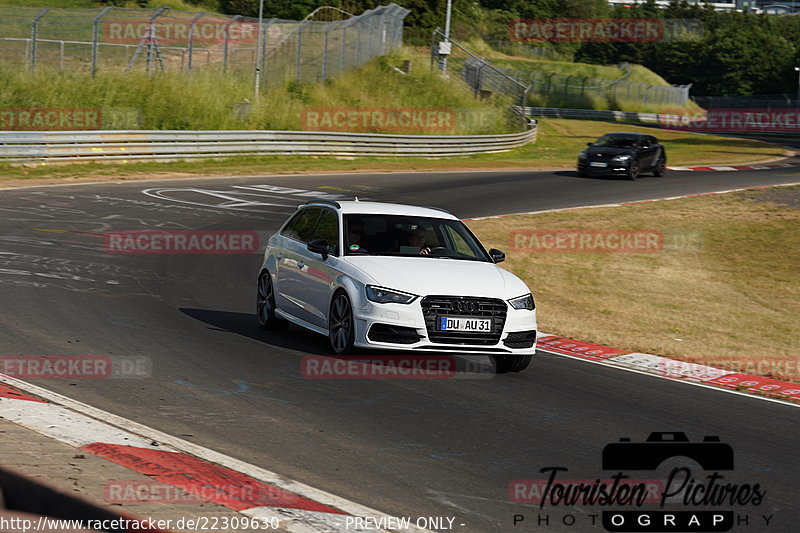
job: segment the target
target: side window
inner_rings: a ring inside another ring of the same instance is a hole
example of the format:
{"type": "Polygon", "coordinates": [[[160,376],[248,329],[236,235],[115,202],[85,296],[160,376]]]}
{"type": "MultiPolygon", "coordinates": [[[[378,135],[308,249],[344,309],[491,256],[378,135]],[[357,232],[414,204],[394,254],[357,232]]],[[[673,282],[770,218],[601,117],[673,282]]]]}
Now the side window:
{"type": "Polygon", "coordinates": [[[444,226],[450,240],[452,241],[455,246],[456,250],[460,253],[471,256],[474,256],[474,253],[462,236],[456,233],[454,229],[448,226],[444,226]]]}
{"type": "Polygon", "coordinates": [[[303,243],[309,242],[312,230],[313,230],[319,217],[321,209],[319,208],[308,208],[301,211],[296,222],[294,223],[286,236],[297,240],[303,243]]]}
{"type": "Polygon", "coordinates": [[[311,240],[323,239],[327,241],[329,245],[329,253],[338,257],[338,218],[335,212],[328,209],[323,209],[322,213],[311,240]]]}
{"type": "MultiPolygon", "coordinates": [[[[459,222],[444,224],[442,228],[446,238],[449,242],[448,247],[454,247],[456,251],[464,257],[480,260],[483,256],[483,252],[469,244],[470,243],[469,230],[459,222]]],[[[476,241],[475,245],[479,245],[476,241]]]]}
{"type": "Polygon", "coordinates": [[[291,231],[293,227],[296,223],[298,219],[302,216],[303,212],[299,211],[294,215],[284,227],[285,228],[281,231],[281,235],[287,237],[291,237],[291,231]]]}

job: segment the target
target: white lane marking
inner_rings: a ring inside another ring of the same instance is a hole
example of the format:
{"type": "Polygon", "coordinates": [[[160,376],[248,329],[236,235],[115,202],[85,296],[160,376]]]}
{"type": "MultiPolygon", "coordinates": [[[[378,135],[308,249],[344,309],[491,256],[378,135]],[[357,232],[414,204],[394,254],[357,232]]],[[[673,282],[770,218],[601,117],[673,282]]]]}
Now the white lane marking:
{"type": "Polygon", "coordinates": [[[146,448],[151,449],[166,449],[170,451],[175,451],[167,447],[152,445],[153,441],[119,429],[79,413],[72,411],[53,403],[43,403],[11,398],[0,398],[0,417],[23,426],[60,441],[78,447],[97,442],[146,448]]]}
{"type": "Polygon", "coordinates": [[[264,209],[251,209],[259,207],[274,207],[290,209],[294,209],[296,204],[279,203],[263,201],[268,198],[278,198],[285,199],[286,197],[278,197],[267,194],[258,194],[243,192],[193,188],[176,188],[153,188],[141,190],[143,194],[160,200],[205,207],[221,209],[264,212],[264,209]],[[192,201],[173,196],[174,193],[191,193],[208,199],[201,201],[192,201]],[[257,199],[247,198],[249,196],[258,198],[257,199]]]}
{"type": "MultiPolygon", "coordinates": [[[[169,451],[179,451],[231,469],[272,485],[280,489],[341,510],[353,516],[386,517],[391,516],[384,513],[301,483],[286,479],[276,473],[228,456],[210,449],[184,440],[72,399],[57,393],[12,377],[0,374],[0,383],[6,383],[28,393],[45,399],[49,401],[111,426],[107,431],[122,430],[128,434],[130,438],[139,437],[150,443],[155,442],[159,443],[158,449],[165,449],[164,444],[173,449],[169,451]]],[[[71,443],[83,438],[70,432],[77,431],[77,426],[65,424],[58,433],[64,431],[63,441],[71,443]]],[[[62,419],[51,415],[57,411],[44,412],[37,423],[44,427],[61,423],[62,419]]],[[[325,533],[331,532],[330,525],[322,529],[306,529],[310,532],[325,533]]],[[[24,409],[29,409],[31,404],[39,403],[22,400],[15,401],[25,402],[24,409]]],[[[94,433],[95,437],[91,442],[105,442],[97,438],[98,433],[94,433]]],[[[425,533],[433,533],[426,530],[419,530],[425,533]]]]}

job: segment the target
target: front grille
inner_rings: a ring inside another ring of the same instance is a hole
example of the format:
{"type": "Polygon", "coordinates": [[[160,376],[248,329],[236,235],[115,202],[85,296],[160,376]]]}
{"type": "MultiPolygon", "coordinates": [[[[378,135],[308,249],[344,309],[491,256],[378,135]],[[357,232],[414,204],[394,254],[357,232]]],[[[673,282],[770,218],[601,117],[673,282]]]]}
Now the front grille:
{"type": "Polygon", "coordinates": [[[503,300],[488,298],[447,296],[428,296],[422,299],[421,304],[429,339],[434,343],[457,344],[492,345],[498,343],[504,326],[507,310],[507,305],[503,300]],[[436,331],[436,321],[438,316],[460,316],[492,319],[492,332],[460,332],[436,331]]]}
{"type": "Polygon", "coordinates": [[[412,344],[419,341],[420,337],[415,328],[376,323],[369,328],[368,339],[375,342],[380,342],[402,344],[412,344]]]}
{"type": "Polygon", "coordinates": [[[523,349],[532,347],[536,339],[536,330],[529,330],[531,331],[513,332],[508,334],[508,336],[504,339],[503,344],[508,347],[514,349],[523,349]]]}

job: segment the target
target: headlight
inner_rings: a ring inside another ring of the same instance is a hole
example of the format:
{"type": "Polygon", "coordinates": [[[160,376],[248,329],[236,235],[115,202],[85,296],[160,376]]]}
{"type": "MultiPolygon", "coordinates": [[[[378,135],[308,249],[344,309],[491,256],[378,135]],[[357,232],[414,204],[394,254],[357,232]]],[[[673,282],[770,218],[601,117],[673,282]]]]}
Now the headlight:
{"type": "Polygon", "coordinates": [[[535,305],[533,297],[531,293],[518,297],[512,299],[507,302],[515,309],[520,309],[531,310],[535,309],[535,305]]]}
{"type": "Polygon", "coordinates": [[[395,290],[371,285],[366,285],[366,296],[370,301],[378,303],[393,303],[408,304],[414,301],[418,297],[416,295],[395,290]]]}
{"type": "Polygon", "coordinates": [[[579,154],[579,159],[586,159],[587,157],[587,153],[585,151],[581,151],[579,154]]]}
{"type": "Polygon", "coordinates": [[[625,162],[631,159],[631,155],[617,155],[619,156],[612,157],[611,160],[615,162],[625,162]]]}

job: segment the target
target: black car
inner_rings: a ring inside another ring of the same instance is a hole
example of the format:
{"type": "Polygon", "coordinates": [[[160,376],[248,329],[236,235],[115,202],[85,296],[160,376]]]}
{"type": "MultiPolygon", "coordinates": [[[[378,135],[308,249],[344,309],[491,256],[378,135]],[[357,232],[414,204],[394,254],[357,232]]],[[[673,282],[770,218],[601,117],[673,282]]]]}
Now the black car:
{"type": "Polygon", "coordinates": [[[664,175],[666,168],[666,153],[664,148],[655,137],[646,134],[621,132],[606,134],[593,143],[588,143],[588,148],[580,153],[577,165],[578,172],[581,177],[604,175],[621,175],[632,180],[636,179],[641,173],[652,172],[654,176],[660,177],[664,175]]]}

